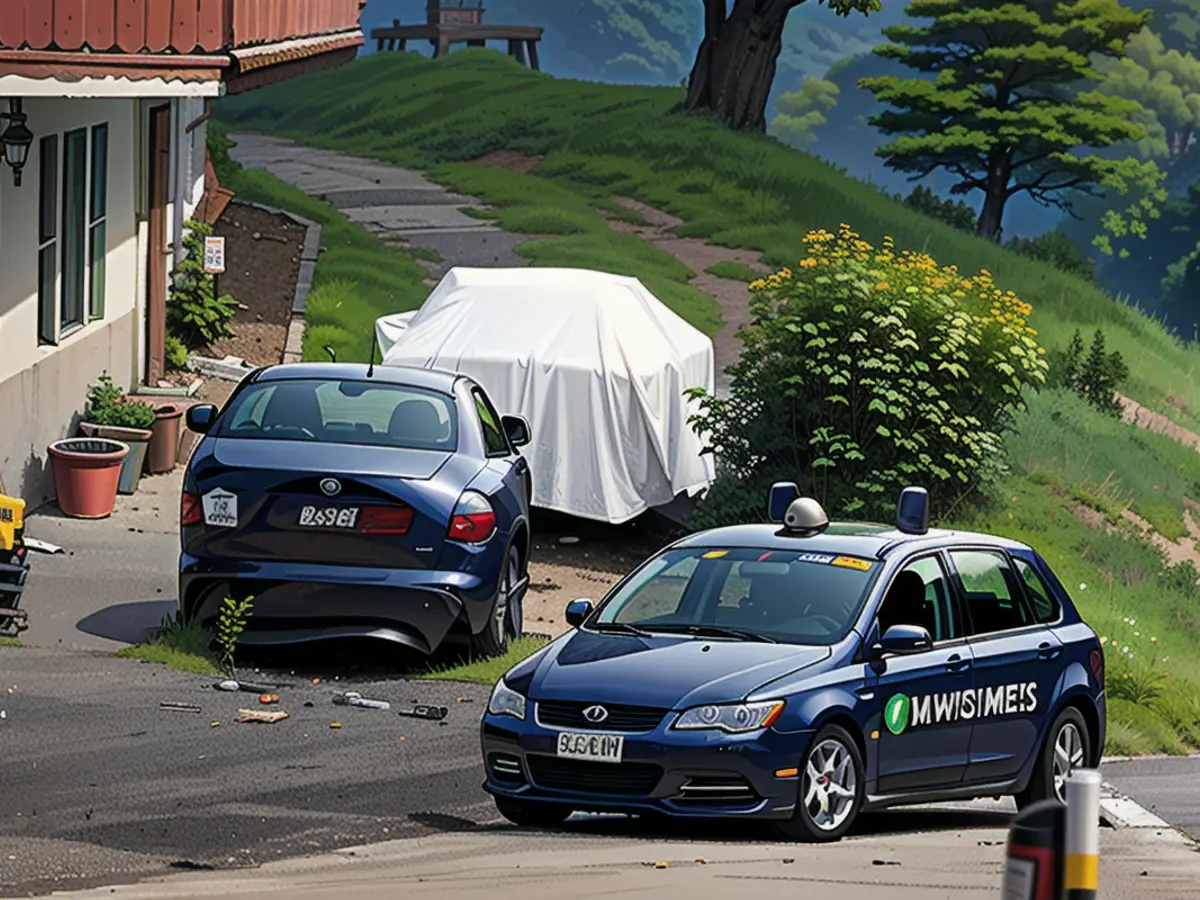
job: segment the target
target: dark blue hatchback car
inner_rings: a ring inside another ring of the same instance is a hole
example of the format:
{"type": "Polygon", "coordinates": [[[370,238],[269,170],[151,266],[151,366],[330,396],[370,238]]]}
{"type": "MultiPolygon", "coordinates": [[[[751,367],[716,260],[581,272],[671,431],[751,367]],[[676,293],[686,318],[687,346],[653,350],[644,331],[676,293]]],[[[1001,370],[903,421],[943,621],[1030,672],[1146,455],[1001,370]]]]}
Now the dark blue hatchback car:
{"type": "Polygon", "coordinates": [[[1084,623],[1049,565],[1031,547],[995,536],[928,529],[928,498],[921,488],[902,491],[896,526],[830,523],[816,501],[798,497],[795,485],[775,485],[770,504],[774,525],[737,526],[692,535],[664,549],[621,581],[598,606],[578,599],[567,610],[573,630],[512,669],[496,685],[481,725],[487,789],[505,818],[522,825],[557,825],[574,811],[606,811],[655,816],[730,817],[771,820],[786,838],[820,841],[840,839],[863,809],[1012,794],[1020,805],[1061,796],[1072,769],[1098,765],[1105,737],[1104,660],[1096,633],[1084,623]]]}

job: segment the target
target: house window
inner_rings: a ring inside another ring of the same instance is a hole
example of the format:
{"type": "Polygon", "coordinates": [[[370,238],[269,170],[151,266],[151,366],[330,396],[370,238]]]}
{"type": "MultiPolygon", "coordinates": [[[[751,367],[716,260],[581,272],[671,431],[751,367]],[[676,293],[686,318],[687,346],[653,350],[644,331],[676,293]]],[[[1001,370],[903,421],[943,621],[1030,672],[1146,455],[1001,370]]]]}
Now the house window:
{"type": "Polygon", "coordinates": [[[88,263],[90,271],[90,286],[88,320],[103,319],[105,312],[108,179],[108,126],[104,124],[93,127],[91,135],[91,153],[89,169],[90,192],[88,236],[88,263]]]}
{"type": "Polygon", "coordinates": [[[53,345],[64,336],[105,315],[108,190],[108,124],[102,124],[40,139],[39,255],[38,260],[39,342],[53,345]],[[62,147],[61,164],[58,157],[60,142],[62,147]]]}
{"type": "Polygon", "coordinates": [[[57,265],[58,183],[58,135],[42,137],[39,144],[40,184],[38,257],[38,334],[40,343],[55,343],[57,336],[57,328],[55,310],[57,265]]]}

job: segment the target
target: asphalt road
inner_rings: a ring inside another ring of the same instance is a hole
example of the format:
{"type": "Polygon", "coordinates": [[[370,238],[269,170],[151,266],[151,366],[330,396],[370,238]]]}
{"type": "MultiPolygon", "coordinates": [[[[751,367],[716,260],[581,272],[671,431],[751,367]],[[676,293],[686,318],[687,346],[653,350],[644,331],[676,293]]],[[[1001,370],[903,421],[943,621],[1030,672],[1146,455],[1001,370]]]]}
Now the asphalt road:
{"type": "Polygon", "coordinates": [[[255,695],[214,691],[213,680],[99,654],[28,648],[0,648],[0,835],[0,895],[14,896],[83,884],[110,883],[181,868],[251,866],[282,857],[433,832],[472,829],[496,816],[483,791],[477,727],[487,690],[460,684],[397,681],[353,684],[362,694],[392,701],[392,712],[333,706],[331,696],[351,682],[314,685],[304,677],[281,689],[281,708],[290,718],[274,724],[234,724],[238,707],[259,707],[255,695]],[[444,724],[402,717],[396,712],[415,701],[447,705],[451,710],[444,724]],[[199,704],[201,713],[161,711],[162,701],[199,704]]]}
{"type": "Polygon", "coordinates": [[[1200,839],[1200,755],[1191,757],[1157,758],[1107,763],[1103,768],[1105,778],[1127,796],[1155,815],[1195,837],[1200,839]]]}

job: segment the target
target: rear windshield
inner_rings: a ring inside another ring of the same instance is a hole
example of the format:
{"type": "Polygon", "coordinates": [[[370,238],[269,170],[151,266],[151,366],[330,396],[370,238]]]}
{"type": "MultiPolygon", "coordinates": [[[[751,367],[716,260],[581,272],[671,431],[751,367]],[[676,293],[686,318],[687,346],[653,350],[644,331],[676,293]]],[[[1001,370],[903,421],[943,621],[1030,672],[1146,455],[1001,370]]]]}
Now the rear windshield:
{"type": "Polygon", "coordinates": [[[783,643],[827,645],[841,640],[852,628],[865,597],[878,574],[879,562],[854,556],[759,549],[686,548],[668,551],[649,561],[602,606],[594,621],[600,629],[607,623],[632,625],[646,631],[686,632],[691,626],[702,629],[725,628],[762,636],[783,643]]]}
{"type": "Polygon", "coordinates": [[[307,441],[449,451],[457,449],[457,421],[454,400],[446,395],[413,387],[372,382],[305,379],[252,384],[235,396],[221,414],[216,433],[218,437],[307,441]]]}

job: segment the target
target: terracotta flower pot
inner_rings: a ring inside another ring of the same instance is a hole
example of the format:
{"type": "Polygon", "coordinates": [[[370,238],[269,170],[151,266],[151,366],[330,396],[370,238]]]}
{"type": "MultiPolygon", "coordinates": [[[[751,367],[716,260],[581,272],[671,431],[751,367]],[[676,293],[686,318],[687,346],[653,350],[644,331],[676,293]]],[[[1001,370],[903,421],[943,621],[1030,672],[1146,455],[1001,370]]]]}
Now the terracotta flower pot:
{"type": "Polygon", "coordinates": [[[51,458],[58,504],[63,513],[69,517],[93,519],[111,516],[115,502],[122,464],[130,452],[130,446],[120,441],[97,437],[63,439],[50,445],[47,450],[51,458]]]}
{"type": "Polygon", "coordinates": [[[119,426],[101,425],[84,422],[79,425],[83,436],[103,438],[127,444],[131,450],[122,463],[118,489],[119,493],[129,495],[135,493],[138,487],[153,434],[152,430],[119,426]]]}
{"type": "Polygon", "coordinates": [[[180,423],[184,412],[182,407],[172,404],[155,408],[156,420],[152,429],[152,435],[147,456],[147,469],[152,474],[161,474],[172,471],[175,467],[178,458],[181,432],[180,423]]]}

